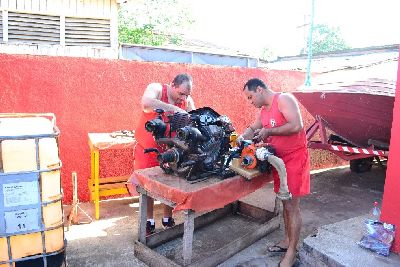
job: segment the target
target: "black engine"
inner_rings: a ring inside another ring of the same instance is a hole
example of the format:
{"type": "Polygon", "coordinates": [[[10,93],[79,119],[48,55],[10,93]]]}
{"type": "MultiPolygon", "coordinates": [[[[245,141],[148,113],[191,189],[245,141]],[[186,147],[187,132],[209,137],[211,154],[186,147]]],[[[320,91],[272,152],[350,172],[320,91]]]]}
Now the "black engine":
{"type": "Polygon", "coordinates": [[[234,129],[228,117],[220,115],[212,109],[208,107],[204,107],[190,112],[189,114],[181,113],[176,113],[167,117],[167,121],[163,121],[163,110],[159,109],[155,111],[160,115],[155,119],[147,122],[145,125],[146,130],[152,133],[157,143],[162,149],[162,152],[157,148],[150,148],[145,150],[146,153],[153,152],[158,153],[158,160],[162,169],[169,174],[175,174],[179,176],[184,177],[189,181],[193,181],[205,178],[213,174],[215,174],[225,177],[234,176],[233,172],[228,170],[226,162],[229,154],[230,147],[230,136],[234,129]]]}

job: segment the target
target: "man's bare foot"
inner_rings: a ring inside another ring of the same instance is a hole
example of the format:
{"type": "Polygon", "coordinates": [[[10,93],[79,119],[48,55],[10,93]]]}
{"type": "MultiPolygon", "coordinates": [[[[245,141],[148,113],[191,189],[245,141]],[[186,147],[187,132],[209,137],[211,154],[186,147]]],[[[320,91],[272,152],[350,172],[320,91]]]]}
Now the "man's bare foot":
{"type": "Polygon", "coordinates": [[[279,267],[291,267],[295,264],[296,260],[296,250],[290,249],[288,249],[284,256],[279,264],[279,267]]]}

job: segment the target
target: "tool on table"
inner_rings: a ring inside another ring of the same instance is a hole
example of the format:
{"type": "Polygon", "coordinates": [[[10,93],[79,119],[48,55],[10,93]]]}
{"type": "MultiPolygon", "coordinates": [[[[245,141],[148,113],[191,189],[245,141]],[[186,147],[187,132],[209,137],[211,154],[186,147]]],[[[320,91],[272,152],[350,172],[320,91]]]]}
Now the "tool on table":
{"type": "Polygon", "coordinates": [[[111,133],[110,132],[110,136],[113,138],[122,137],[127,137],[134,138],[135,132],[130,130],[118,130],[120,131],[115,131],[111,133]]]}

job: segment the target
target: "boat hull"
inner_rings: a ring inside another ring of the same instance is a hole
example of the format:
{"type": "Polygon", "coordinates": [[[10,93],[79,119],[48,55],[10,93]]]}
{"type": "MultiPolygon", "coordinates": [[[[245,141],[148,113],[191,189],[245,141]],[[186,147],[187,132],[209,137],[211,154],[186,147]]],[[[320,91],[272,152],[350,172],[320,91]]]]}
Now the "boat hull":
{"type": "Polygon", "coordinates": [[[316,92],[298,91],[293,93],[300,102],[314,118],[318,117],[324,122],[325,126],[350,143],[356,146],[363,147],[369,147],[369,139],[380,141],[389,144],[393,115],[394,97],[391,95],[378,95],[358,92],[324,91],[316,92]]]}

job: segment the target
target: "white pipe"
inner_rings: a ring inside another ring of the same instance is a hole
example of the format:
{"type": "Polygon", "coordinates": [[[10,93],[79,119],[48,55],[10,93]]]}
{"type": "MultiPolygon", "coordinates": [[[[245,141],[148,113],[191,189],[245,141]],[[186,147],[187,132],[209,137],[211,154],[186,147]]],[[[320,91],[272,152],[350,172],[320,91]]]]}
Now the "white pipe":
{"type": "Polygon", "coordinates": [[[269,155],[267,159],[270,164],[277,170],[280,180],[280,186],[278,194],[277,192],[277,197],[282,200],[289,200],[292,198],[292,194],[289,191],[287,183],[287,175],[285,165],[282,159],[273,155],[269,155]]]}
{"type": "Polygon", "coordinates": [[[263,161],[267,160],[277,171],[280,179],[280,186],[279,190],[277,194],[277,197],[282,200],[289,200],[292,198],[292,194],[289,191],[287,183],[287,174],[285,165],[282,159],[278,157],[273,155],[265,148],[260,148],[256,150],[256,155],[257,159],[263,161]]]}

